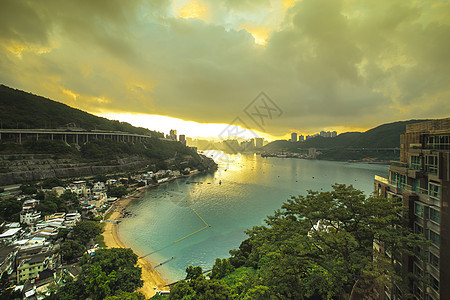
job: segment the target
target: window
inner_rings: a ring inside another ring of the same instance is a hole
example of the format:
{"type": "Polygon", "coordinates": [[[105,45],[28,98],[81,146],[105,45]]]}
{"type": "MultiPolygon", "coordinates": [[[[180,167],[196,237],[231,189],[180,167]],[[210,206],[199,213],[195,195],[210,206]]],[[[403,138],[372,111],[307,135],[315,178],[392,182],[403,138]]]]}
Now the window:
{"type": "Polygon", "coordinates": [[[423,234],[423,227],[420,225],[416,223],[414,223],[414,233],[421,234],[423,234]]]}
{"type": "Polygon", "coordinates": [[[442,135],[438,136],[429,136],[427,139],[427,148],[442,150],[450,150],[450,136],[446,135],[442,135]]]}
{"type": "Polygon", "coordinates": [[[440,212],[432,208],[429,209],[429,215],[430,213],[429,219],[434,222],[439,224],[440,222],[440,212]]]}
{"type": "Polygon", "coordinates": [[[434,267],[439,270],[440,263],[440,259],[437,256],[430,252],[429,255],[429,263],[434,267]]]}
{"type": "Polygon", "coordinates": [[[439,234],[438,234],[431,230],[429,230],[429,240],[435,245],[439,247],[440,245],[440,239],[439,234]]]}
{"type": "Polygon", "coordinates": [[[421,169],[422,161],[420,156],[411,156],[410,159],[410,168],[412,169],[419,170],[421,169]]]}
{"type": "Polygon", "coordinates": [[[440,186],[430,182],[429,185],[429,195],[436,198],[440,199],[440,186]]]}
{"type": "Polygon", "coordinates": [[[423,206],[420,204],[416,202],[414,204],[414,208],[415,214],[421,217],[423,217],[423,206]]]}
{"type": "Polygon", "coordinates": [[[430,275],[430,284],[433,289],[438,292],[439,292],[439,281],[435,278],[433,277],[435,276],[430,275]]]}
{"type": "Polygon", "coordinates": [[[430,156],[426,156],[426,171],[432,174],[438,174],[438,157],[435,155],[428,155],[430,156]]]}
{"type": "Polygon", "coordinates": [[[390,183],[397,186],[397,187],[404,188],[406,184],[406,177],[407,176],[403,175],[393,172],[391,172],[390,175],[390,183]]]}
{"type": "Polygon", "coordinates": [[[419,277],[423,276],[423,273],[422,268],[421,268],[415,263],[414,262],[413,269],[413,273],[419,276],[419,277]]]}

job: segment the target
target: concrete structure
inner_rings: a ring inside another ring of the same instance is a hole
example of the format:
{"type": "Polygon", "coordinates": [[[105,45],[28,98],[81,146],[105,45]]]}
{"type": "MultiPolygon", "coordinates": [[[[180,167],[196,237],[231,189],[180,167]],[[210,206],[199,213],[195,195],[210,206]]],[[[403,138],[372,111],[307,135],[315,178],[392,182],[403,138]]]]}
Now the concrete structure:
{"type": "Polygon", "coordinates": [[[33,210],[34,209],[24,209],[20,214],[20,223],[30,225],[37,223],[41,218],[41,213],[33,210]]]}
{"type": "Polygon", "coordinates": [[[320,134],[320,136],[327,138],[337,137],[335,136],[337,136],[337,132],[335,131],[321,131],[320,134]]]}
{"type": "Polygon", "coordinates": [[[43,271],[48,269],[52,269],[52,265],[54,264],[54,260],[56,255],[50,251],[48,252],[40,253],[35,255],[29,256],[24,257],[18,260],[17,273],[17,283],[23,282],[29,279],[34,279],[39,278],[39,273],[43,271]]]}
{"type": "Polygon", "coordinates": [[[171,131],[170,129],[170,134],[165,136],[167,137],[166,138],[169,140],[177,141],[177,131],[172,129],[171,131]]]}
{"type": "Polygon", "coordinates": [[[66,214],[67,213],[61,212],[57,213],[53,213],[55,214],[45,216],[45,221],[50,221],[56,219],[64,219],[66,214]]]}
{"type": "Polygon", "coordinates": [[[298,141],[297,137],[297,133],[293,132],[295,133],[291,133],[291,137],[290,142],[297,142],[298,141]]]}
{"type": "MultiPolygon", "coordinates": [[[[389,171],[389,179],[376,176],[374,183],[375,187],[375,192],[379,195],[400,203],[407,209],[407,216],[410,228],[416,233],[423,234],[431,244],[424,252],[426,258],[422,260],[417,257],[402,257],[402,266],[408,271],[425,278],[425,284],[420,284],[411,287],[416,299],[448,299],[450,292],[450,232],[450,118],[445,119],[437,120],[407,125],[405,134],[401,135],[401,153],[399,162],[392,162],[389,171]]],[[[385,288],[385,299],[401,299],[395,286],[391,289],[385,288]]]]}
{"type": "Polygon", "coordinates": [[[5,233],[0,234],[0,241],[3,242],[8,243],[12,243],[19,239],[22,234],[22,229],[20,228],[11,228],[4,232],[5,233]]]}
{"type": "Polygon", "coordinates": [[[303,142],[305,139],[306,138],[302,135],[301,134],[298,138],[298,141],[303,142]]]}
{"type": "Polygon", "coordinates": [[[35,208],[38,204],[39,206],[40,201],[35,199],[28,199],[30,200],[25,200],[22,205],[23,210],[30,208],[35,208]]]}
{"type": "Polygon", "coordinates": [[[54,188],[50,189],[58,195],[58,197],[62,195],[65,191],[66,189],[63,187],[57,186],[59,187],[52,187],[54,188]]]}
{"type": "Polygon", "coordinates": [[[185,135],[181,135],[180,133],[179,138],[179,140],[182,144],[186,146],[186,139],[185,135]]]}
{"type": "Polygon", "coordinates": [[[81,219],[81,215],[77,212],[75,213],[68,213],[66,216],[64,223],[64,225],[70,228],[74,227],[78,221],[79,222],[81,219]]]}
{"type": "Polygon", "coordinates": [[[62,140],[67,143],[72,144],[82,144],[94,139],[104,140],[108,139],[121,142],[139,142],[153,137],[149,135],[142,135],[116,131],[105,131],[97,130],[85,131],[81,129],[75,130],[51,129],[0,129],[0,140],[12,141],[21,144],[27,140],[37,140],[41,139],[54,140],[62,140]]]}
{"type": "Polygon", "coordinates": [[[243,141],[240,143],[240,147],[241,151],[250,151],[254,150],[255,146],[254,139],[250,139],[252,140],[243,141]]]}
{"type": "Polygon", "coordinates": [[[15,266],[15,261],[18,250],[18,246],[9,245],[11,246],[4,246],[0,248],[0,278],[2,278],[5,273],[9,275],[10,275],[14,272],[15,266]]]}
{"type": "Polygon", "coordinates": [[[264,145],[264,138],[255,138],[255,148],[262,148],[264,145]]]}

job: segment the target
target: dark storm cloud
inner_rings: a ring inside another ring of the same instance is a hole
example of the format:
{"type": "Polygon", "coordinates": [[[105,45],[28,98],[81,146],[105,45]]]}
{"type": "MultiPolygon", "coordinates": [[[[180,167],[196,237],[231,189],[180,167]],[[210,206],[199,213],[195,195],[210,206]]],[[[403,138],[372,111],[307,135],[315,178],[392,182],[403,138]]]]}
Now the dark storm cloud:
{"type": "Polygon", "coordinates": [[[445,2],[303,0],[286,9],[276,1],[159,1],[5,1],[0,12],[0,79],[4,83],[50,97],[92,112],[110,111],[162,114],[194,121],[223,123],[232,121],[261,90],[265,91],[284,111],[283,117],[272,122],[268,128],[272,134],[282,134],[291,129],[312,131],[327,127],[368,127],[395,120],[422,117],[447,117],[449,107],[450,27],[446,17],[450,5],[445,2]],[[269,35],[266,45],[256,44],[248,24],[256,28],[263,26],[269,35]],[[253,13],[256,9],[267,17],[258,19],[253,13]],[[178,9],[183,9],[184,18],[177,17],[178,9]]]}

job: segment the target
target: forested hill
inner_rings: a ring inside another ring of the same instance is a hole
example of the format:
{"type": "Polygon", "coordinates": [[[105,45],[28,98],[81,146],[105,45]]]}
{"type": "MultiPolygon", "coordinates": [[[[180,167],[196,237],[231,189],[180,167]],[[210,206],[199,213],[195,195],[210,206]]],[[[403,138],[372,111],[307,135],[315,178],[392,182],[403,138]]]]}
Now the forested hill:
{"type": "Polygon", "coordinates": [[[410,120],[406,121],[400,121],[381,125],[364,132],[351,132],[343,133],[333,138],[315,137],[302,142],[291,142],[283,140],[275,141],[265,146],[262,150],[269,152],[277,152],[282,151],[295,152],[299,149],[315,148],[322,149],[362,148],[395,148],[400,147],[400,134],[404,133],[406,129],[406,125],[425,121],[429,120],[410,120]]]}
{"type": "Polygon", "coordinates": [[[16,89],[13,89],[4,85],[0,85],[0,117],[3,129],[14,129],[18,128],[23,129],[50,128],[54,129],[67,126],[67,124],[74,124],[78,127],[87,130],[96,130],[119,131],[147,135],[151,135],[157,137],[164,137],[161,133],[149,130],[145,128],[135,127],[128,123],[109,120],[105,118],[99,117],[80,110],[52,100],[16,89]]]}

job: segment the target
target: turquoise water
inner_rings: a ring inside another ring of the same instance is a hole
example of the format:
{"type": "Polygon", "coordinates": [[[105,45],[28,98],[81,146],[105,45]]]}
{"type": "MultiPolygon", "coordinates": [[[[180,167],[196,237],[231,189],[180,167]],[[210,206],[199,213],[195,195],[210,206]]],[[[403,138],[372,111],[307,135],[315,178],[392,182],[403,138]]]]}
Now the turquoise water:
{"type": "Polygon", "coordinates": [[[264,217],[273,214],[274,210],[280,208],[281,204],[292,195],[305,195],[307,190],[329,191],[333,183],[351,184],[369,195],[373,190],[373,180],[375,175],[386,177],[388,173],[387,166],[360,163],[333,162],[285,158],[264,158],[254,155],[223,156],[219,159],[219,168],[215,173],[197,175],[163,184],[157,188],[146,191],[141,198],[131,203],[128,209],[133,216],[123,219],[119,226],[119,235],[126,244],[134,249],[138,255],[146,257],[168,282],[184,278],[185,268],[191,264],[201,266],[205,270],[211,268],[217,257],[229,257],[228,251],[238,247],[242,240],[246,239],[245,230],[254,226],[264,224],[264,217]]]}

